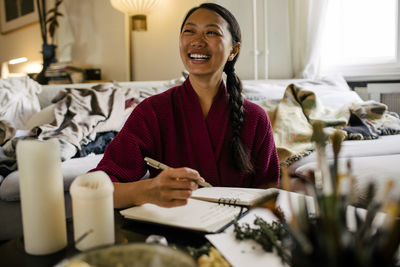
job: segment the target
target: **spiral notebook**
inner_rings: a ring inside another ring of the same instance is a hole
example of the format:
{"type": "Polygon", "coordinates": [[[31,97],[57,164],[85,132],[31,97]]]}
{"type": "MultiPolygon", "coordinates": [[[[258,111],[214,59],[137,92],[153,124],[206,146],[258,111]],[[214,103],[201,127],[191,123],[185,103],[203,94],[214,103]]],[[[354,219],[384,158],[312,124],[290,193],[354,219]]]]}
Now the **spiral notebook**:
{"type": "Polygon", "coordinates": [[[221,231],[231,224],[235,219],[246,211],[246,207],[250,206],[266,196],[279,192],[277,189],[258,189],[244,188],[222,187],[211,187],[209,188],[200,188],[194,191],[188,201],[187,205],[178,207],[168,208],[161,207],[153,204],[146,204],[125,209],[120,211],[123,216],[128,219],[188,229],[208,233],[216,233],[221,231]]]}

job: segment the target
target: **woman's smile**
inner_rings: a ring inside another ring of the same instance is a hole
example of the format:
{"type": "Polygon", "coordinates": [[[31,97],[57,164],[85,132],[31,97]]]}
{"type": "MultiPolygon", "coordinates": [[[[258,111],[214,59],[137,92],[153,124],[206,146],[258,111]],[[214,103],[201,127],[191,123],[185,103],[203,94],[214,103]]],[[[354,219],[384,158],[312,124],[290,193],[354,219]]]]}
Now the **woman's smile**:
{"type": "Polygon", "coordinates": [[[188,53],[188,56],[191,60],[192,64],[203,64],[207,62],[211,57],[210,55],[202,53],[198,53],[194,52],[196,53],[188,53]]]}
{"type": "Polygon", "coordinates": [[[195,53],[189,53],[188,55],[191,59],[198,60],[208,60],[211,56],[205,54],[195,53]]]}

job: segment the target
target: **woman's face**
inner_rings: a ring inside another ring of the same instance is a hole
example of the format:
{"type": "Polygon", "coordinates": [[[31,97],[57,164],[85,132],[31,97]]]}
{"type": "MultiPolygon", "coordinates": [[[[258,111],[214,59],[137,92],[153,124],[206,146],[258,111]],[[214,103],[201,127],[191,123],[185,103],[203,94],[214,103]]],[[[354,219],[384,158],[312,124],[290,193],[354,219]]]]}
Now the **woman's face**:
{"type": "Polygon", "coordinates": [[[207,9],[202,8],[195,11],[189,16],[184,25],[180,37],[180,54],[184,65],[188,72],[193,75],[204,75],[217,74],[221,76],[226,62],[233,59],[232,54],[236,55],[238,51],[233,51],[232,41],[232,37],[228,28],[229,26],[227,22],[219,15],[217,13],[207,9]]]}

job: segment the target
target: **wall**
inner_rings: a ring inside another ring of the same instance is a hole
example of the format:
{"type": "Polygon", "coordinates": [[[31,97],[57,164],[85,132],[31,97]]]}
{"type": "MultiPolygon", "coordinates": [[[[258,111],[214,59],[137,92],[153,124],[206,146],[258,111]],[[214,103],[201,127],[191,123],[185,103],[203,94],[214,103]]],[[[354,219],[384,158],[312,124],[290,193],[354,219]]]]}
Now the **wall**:
{"type": "Polygon", "coordinates": [[[238,72],[242,79],[254,79],[254,54],[257,54],[258,79],[273,78],[275,79],[292,77],[289,29],[288,4],[288,0],[255,0],[257,12],[256,14],[257,42],[256,50],[254,49],[253,18],[253,1],[248,0],[244,1],[240,0],[219,0],[218,3],[228,8],[236,17],[242,29],[242,47],[241,56],[238,61],[238,72]]]}
{"type": "Polygon", "coordinates": [[[133,75],[135,80],[161,80],[177,78],[181,76],[181,72],[184,68],[179,55],[179,32],[181,23],[188,10],[194,6],[198,5],[201,1],[185,0],[162,0],[152,13],[147,16],[148,30],[144,32],[135,31],[132,35],[133,41],[133,75]]]}
{"type": "MultiPolygon", "coordinates": [[[[118,80],[127,80],[129,76],[127,65],[125,61],[128,60],[128,52],[125,41],[124,15],[113,8],[108,0],[65,0],[61,6],[64,17],[59,19],[60,27],[57,32],[60,38],[57,43],[58,47],[57,55],[58,59],[71,60],[74,62],[81,63],[97,68],[101,68],[103,75],[103,79],[118,80]]],[[[40,52],[42,43],[39,24],[37,23],[0,36],[0,62],[23,56],[27,57],[31,61],[41,61],[42,56],[40,52]]]]}
{"type": "Polygon", "coordinates": [[[60,29],[59,34],[64,36],[60,44],[60,48],[66,49],[64,57],[68,58],[69,51],[68,47],[70,47],[71,60],[74,62],[85,63],[102,70],[102,78],[108,80],[126,80],[129,76],[128,70],[125,61],[129,59],[125,41],[124,15],[113,8],[108,0],[67,0],[62,3],[66,11],[66,15],[63,22],[60,22],[60,29]]]}
{"type": "MultiPolygon", "coordinates": [[[[178,49],[179,27],[186,12],[192,7],[200,3],[202,1],[174,0],[163,0],[157,8],[148,17],[148,32],[133,32],[134,68],[134,80],[172,79],[179,76],[183,68],[180,58],[178,49]]],[[[288,78],[292,76],[290,56],[289,35],[288,0],[257,0],[257,16],[258,34],[257,38],[258,66],[258,78],[267,78],[265,74],[265,53],[268,53],[269,62],[268,67],[268,78],[288,78]],[[269,51],[265,51],[264,26],[264,7],[267,3],[267,22],[269,35],[267,39],[269,51]]],[[[228,8],[236,17],[241,27],[242,35],[241,53],[236,68],[239,75],[242,79],[254,79],[254,62],[253,19],[252,0],[216,0],[216,2],[228,8]]]]}
{"type": "MultiPolygon", "coordinates": [[[[163,0],[157,8],[148,17],[148,32],[133,32],[134,67],[134,80],[151,80],[170,79],[178,77],[183,69],[178,48],[179,28],[186,12],[193,6],[197,5],[200,1],[176,0],[163,0]]],[[[288,78],[292,76],[291,68],[289,38],[288,0],[257,0],[258,52],[258,78],[265,78],[265,61],[264,24],[264,6],[267,2],[267,22],[269,35],[267,47],[269,47],[268,54],[269,59],[268,72],[268,78],[288,78]]],[[[217,0],[216,2],[228,8],[236,17],[241,27],[242,35],[241,53],[236,67],[238,75],[243,79],[254,79],[254,66],[253,13],[251,0],[217,0]]]]}
{"type": "MultiPolygon", "coordinates": [[[[128,69],[129,65],[127,18],[120,12],[112,8],[108,0],[65,0],[62,5],[65,17],[60,20],[58,47],[58,58],[88,64],[102,69],[103,79],[122,81],[129,79],[128,69]]],[[[195,0],[162,0],[159,5],[147,18],[148,28],[147,32],[132,32],[133,46],[133,80],[160,80],[171,79],[179,77],[183,68],[179,54],[178,40],[181,21],[188,10],[203,1],[195,0]]],[[[266,52],[264,41],[264,4],[267,3],[269,62],[268,68],[269,78],[291,78],[291,72],[287,6],[289,0],[257,0],[258,50],[258,70],[259,78],[265,78],[265,65],[264,56],[266,52]]],[[[254,77],[252,14],[252,0],[217,0],[216,2],[222,4],[232,11],[241,25],[243,38],[241,54],[236,68],[239,75],[242,79],[250,79],[254,77]]],[[[0,35],[0,61],[22,56],[37,60],[41,59],[40,49],[41,43],[39,25],[36,24],[5,35],[0,35]]]]}
{"type": "MultiPolygon", "coordinates": [[[[0,62],[7,61],[14,58],[27,57],[31,61],[41,61],[42,56],[40,52],[42,43],[39,24],[37,23],[27,26],[6,34],[0,34],[0,62]]],[[[20,71],[16,67],[15,72],[20,71]]],[[[9,71],[13,71],[11,67],[9,71]]]]}
{"type": "Polygon", "coordinates": [[[268,2],[268,35],[269,57],[269,77],[276,79],[292,78],[293,76],[291,58],[290,36],[289,31],[289,27],[288,0],[264,0],[268,2]]]}

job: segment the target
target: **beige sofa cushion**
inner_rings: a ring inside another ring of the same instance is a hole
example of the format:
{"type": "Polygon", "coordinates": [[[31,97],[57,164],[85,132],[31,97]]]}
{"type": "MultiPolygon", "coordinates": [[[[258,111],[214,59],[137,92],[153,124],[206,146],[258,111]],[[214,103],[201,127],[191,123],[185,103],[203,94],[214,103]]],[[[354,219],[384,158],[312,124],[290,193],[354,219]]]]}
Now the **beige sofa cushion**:
{"type": "MultiPolygon", "coordinates": [[[[356,182],[355,186],[356,192],[360,200],[365,199],[367,188],[370,183],[374,183],[376,189],[380,194],[384,193],[385,187],[390,180],[394,181],[394,186],[390,192],[390,194],[384,197],[400,199],[400,176],[399,178],[400,170],[400,154],[394,154],[392,155],[388,155],[365,157],[361,157],[351,158],[352,168],[356,182]]],[[[316,162],[310,162],[296,169],[295,175],[302,178],[309,179],[311,174],[315,171],[317,165],[316,162]]],[[[348,158],[339,158],[339,168],[340,172],[345,173],[346,171],[346,165],[348,158]]],[[[329,160],[329,163],[332,164],[333,160],[329,160]]]]}
{"type": "MultiPolygon", "coordinates": [[[[69,188],[73,180],[78,176],[87,172],[92,169],[96,167],[98,163],[102,158],[103,154],[99,154],[97,155],[89,155],[85,157],[81,158],[73,158],[67,161],[62,162],[61,166],[63,177],[64,187],[64,191],[69,191],[69,188]]],[[[19,184],[19,171],[14,171],[8,175],[0,185],[0,200],[9,201],[19,201],[20,197],[19,184]]]]}

